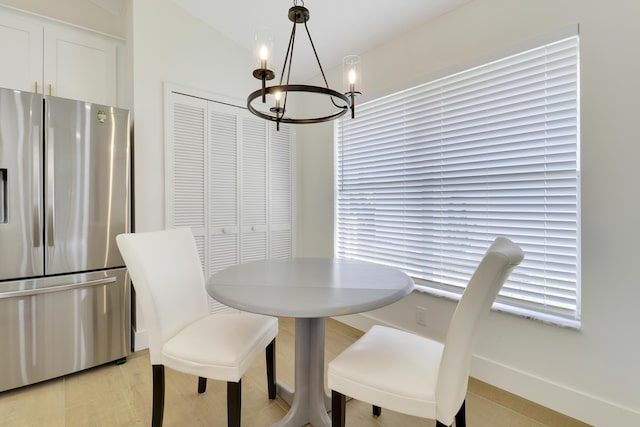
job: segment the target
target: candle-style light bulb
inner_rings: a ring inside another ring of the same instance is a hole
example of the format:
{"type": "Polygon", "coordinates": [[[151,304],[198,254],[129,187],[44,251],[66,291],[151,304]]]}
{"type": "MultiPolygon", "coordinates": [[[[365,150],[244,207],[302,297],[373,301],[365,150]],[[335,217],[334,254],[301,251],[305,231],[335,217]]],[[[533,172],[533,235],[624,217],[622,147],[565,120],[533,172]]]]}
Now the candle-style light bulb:
{"type": "Polygon", "coordinates": [[[280,102],[282,94],[278,91],[279,92],[275,92],[274,97],[275,95],[276,104],[275,102],[276,109],[279,109],[280,107],[280,102]]]}
{"type": "Polygon", "coordinates": [[[262,45],[260,49],[260,53],[261,67],[262,69],[266,69],[267,68],[267,64],[268,52],[267,46],[263,45],[262,45]]]}
{"type": "Polygon", "coordinates": [[[351,92],[355,92],[356,73],[355,69],[351,69],[348,74],[349,87],[349,91],[351,92]]]}

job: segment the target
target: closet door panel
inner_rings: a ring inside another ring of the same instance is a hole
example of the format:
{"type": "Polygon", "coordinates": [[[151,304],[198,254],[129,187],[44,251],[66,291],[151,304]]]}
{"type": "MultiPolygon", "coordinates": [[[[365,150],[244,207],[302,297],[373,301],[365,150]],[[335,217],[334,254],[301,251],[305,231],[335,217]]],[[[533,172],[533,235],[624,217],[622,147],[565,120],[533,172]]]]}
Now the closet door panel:
{"type": "MultiPolygon", "coordinates": [[[[210,252],[207,236],[206,211],[207,182],[205,173],[206,169],[208,126],[207,118],[208,112],[207,102],[203,100],[178,94],[171,93],[170,100],[169,125],[165,143],[165,193],[166,207],[165,211],[167,228],[188,227],[192,229],[205,278],[210,268],[209,256],[210,252]]],[[[210,299],[210,306],[218,303],[210,299]]]]}
{"type": "Polygon", "coordinates": [[[269,225],[269,250],[271,259],[282,258],[288,258],[292,256],[292,226],[293,222],[292,193],[292,148],[293,127],[281,125],[279,132],[272,123],[269,128],[270,153],[269,164],[270,183],[269,196],[269,212],[270,216],[269,225]]]}
{"type": "Polygon", "coordinates": [[[210,114],[210,129],[209,140],[210,156],[209,160],[210,198],[211,227],[213,233],[237,233],[238,225],[238,170],[237,117],[233,114],[212,110],[210,114]]]}
{"type": "Polygon", "coordinates": [[[241,240],[240,261],[244,262],[267,258],[267,138],[267,127],[265,121],[252,117],[247,113],[241,120],[242,126],[240,134],[241,150],[241,185],[240,189],[241,205],[241,240]]]}
{"type": "MultiPolygon", "coordinates": [[[[237,116],[234,108],[218,104],[213,102],[209,102],[209,138],[208,142],[209,152],[208,165],[209,199],[208,209],[209,219],[209,275],[228,267],[238,264],[239,260],[238,191],[238,150],[237,135],[238,131],[237,116]]],[[[210,312],[227,311],[228,307],[210,298],[210,312]]]]}
{"type": "Polygon", "coordinates": [[[173,135],[168,138],[166,162],[167,198],[167,224],[172,227],[191,227],[196,235],[204,235],[205,223],[205,155],[206,120],[207,104],[200,100],[179,95],[174,95],[171,102],[173,135]]]}
{"type": "MultiPolygon", "coordinates": [[[[248,113],[245,109],[170,91],[166,136],[166,211],[167,227],[190,227],[193,231],[203,267],[205,278],[218,271],[239,263],[272,258],[287,258],[293,256],[293,164],[293,127],[282,125],[278,133],[273,125],[248,113]]],[[[230,308],[210,298],[209,307],[211,312],[226,311],[230,308]]]]}

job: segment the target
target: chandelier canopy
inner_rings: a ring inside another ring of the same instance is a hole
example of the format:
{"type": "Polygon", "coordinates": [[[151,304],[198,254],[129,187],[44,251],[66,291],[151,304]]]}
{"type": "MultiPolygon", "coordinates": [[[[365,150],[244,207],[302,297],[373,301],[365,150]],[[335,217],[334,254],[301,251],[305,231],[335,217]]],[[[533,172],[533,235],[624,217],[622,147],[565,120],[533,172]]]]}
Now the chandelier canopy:
{"type": "Polygon", "coordinates": [[[349,55],[343,59],[345,86],[344,92],[340,92],[329,87],[327,80],[307,25],[310,16],[309,11],[303,4],[298,6],[298,1],[294,0],[294,6],[289,9],[288,18],[293,24],[284,63],[278,85],[267,86],[267,82],[276,78],[275,72],[270,68],[270,59],[273,49],[273,43],[268,34],[264,33],[256,35],[256,52],[259,59],[258,66],[253,72],[253,76],[262,82],[261,88],[251,93],[247,99],[247,107],[253,114],[266,120],[275,121],[279,130],[279,123],[301,124],[318,123],[333,120],[342,116],[350,109],[351,117],[355,118],[355,97],[361,94],[357,89],[361,84],[360,67],[360,58],[356,55],[349,55]],[[325,86],[317,86],[291,83],[291,73],[297,24],[303,24],[305,29],[325,86]],[[290,95],[319,95],[326,100],[326,104],[317,116],[303,117],[298,117],[291,115],[287,105],[290,95]]]}

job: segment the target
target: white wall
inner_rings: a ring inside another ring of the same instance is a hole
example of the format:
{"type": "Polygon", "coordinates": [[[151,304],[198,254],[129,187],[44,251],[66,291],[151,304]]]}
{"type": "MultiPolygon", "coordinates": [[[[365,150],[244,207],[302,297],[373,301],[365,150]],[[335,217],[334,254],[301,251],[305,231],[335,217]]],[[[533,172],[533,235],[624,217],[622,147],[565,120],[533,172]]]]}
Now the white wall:
{"type": "MultiPolygon", "coordinates": [[[[501,313],[492,313],[482,335],[472,366],[472,374],[480,379],[594,425],[640,425],[640,342],[637,331],[640,320],[640,288],[634,266],[639,258],[640,169],[637,164],[640,154],[640,128],[637,124],[640,68],[640,37],[637,27],[640,5],[636,0],[599,1],[595,0],[475,0],[467,5],[364,54],[363,59],[364,101],[424,82],[496,54],[510,51],[513,47],[579,23],[581,38],[581,130],[582,202],[582,329],[570,330],[501,313]]],[[[299,214],[298,246],[302,255],[333,255],[333,129],[330,124],[301,129],[298,134],[299,214]]],[[[389,324],[439,338],[443,338],[455,304],[446,300],[415,293],[398,303],[364,316],[351,317],[347,322],[364,327],[374,322],[389,324]],[[427,308],[428,328],[415,325],[415,309],[418,305],[427,308]]],[[[331,70],[330,77],[339,85],[338,70],[331,70]]]]}
{"type": "MultiPolygon", "coordinates": [[[[250,53],[229,41],[169,0],[132,0],[132,34],[134,129],[135,229],[139,232],[163,229],[165,225],[164,184],[164,88],[165,82],[235,99],[244,97],[258,85],[251,75],[253,60],[250,53]]],[[[147,348],[144,321],[138,311],[135,349],[147,348]]]]}
{"type": "Polygon", "coordinates": [[[163,140],[164,116],[163,83],[168,82],[231,98],[242,99],[258,86],[251,74],[253,61],[250,53],[224,38],[218,33],[168,0],[134,0],[133,5],[133,54],[135,137],[135,175],[136,209],[135,222],[137,231],[150,231],[164,228],[164,144],[163,140]]]}

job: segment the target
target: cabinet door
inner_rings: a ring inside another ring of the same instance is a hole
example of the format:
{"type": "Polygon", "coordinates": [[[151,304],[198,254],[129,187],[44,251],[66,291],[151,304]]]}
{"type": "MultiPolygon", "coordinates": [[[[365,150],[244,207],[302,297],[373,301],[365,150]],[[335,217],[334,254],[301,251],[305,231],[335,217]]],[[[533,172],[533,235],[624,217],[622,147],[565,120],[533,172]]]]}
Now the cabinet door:
{"type": "Polygon", "coordinates": [[[242,263],[267,258],[267,133],[266,121],[253,117],[247,113],[241,117],[240,147],[241,155],[241,184],[240,188],[241,206],[241,248],[240,253],[242,263]]]}
{"type": "Polygon", "coordinates": [[[45,31],[44,44],[44,72],[45,94],[50,95],[108,105],[117,105],[117,80],[116,51],[117,47],[114,41],[91,33],[73,29],[53,27],[47,27],[45,31]]]}
{"type": "Polygon", "coordinates": [[[42,93],[41,87],[43,63],[42,53],[43,49],[43,26],[22,19],[12,13],[1,10],[0,19],[0,57],[2,61],[0,68],[0,87],[32,92],[36,91],[36,81],[39,86],[37,92],[42,93]]]}

